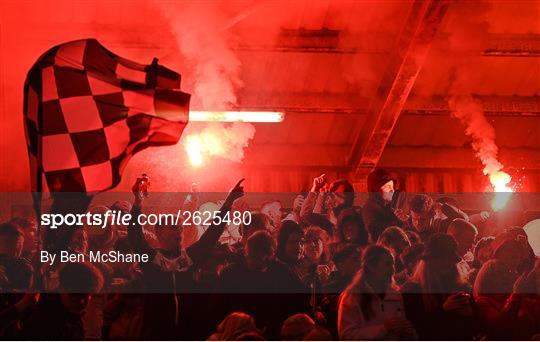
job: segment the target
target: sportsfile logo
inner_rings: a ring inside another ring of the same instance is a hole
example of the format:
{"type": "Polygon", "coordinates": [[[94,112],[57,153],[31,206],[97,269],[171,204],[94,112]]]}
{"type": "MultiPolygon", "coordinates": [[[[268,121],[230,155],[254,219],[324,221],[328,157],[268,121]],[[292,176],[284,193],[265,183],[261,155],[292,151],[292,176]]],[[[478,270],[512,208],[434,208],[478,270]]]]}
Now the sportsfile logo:
{"type": "Polygon", "coordinates": [[[219,211],[185,211],[179,210],[175,213],[161,213],[139,214],[134,221],[132,215],[118,210],[108,210],[103,213],[93,213],[89,212],[82,214],[51,214],[47,213],[40,216],[40,225],[55,229],[63,225],[72,226],[98,227],[103,229],[112,225],[120,226],[139,225],[143,226],[147,225],[160,226],[175,226],[182,225],[207,226],[212,224],[217,225],[221,223],[232,224],[238,226],[241,224],[245,225],[249,225],[252,219],[251,212],[247,211],[231,211],[221,215],[219,211]]]}

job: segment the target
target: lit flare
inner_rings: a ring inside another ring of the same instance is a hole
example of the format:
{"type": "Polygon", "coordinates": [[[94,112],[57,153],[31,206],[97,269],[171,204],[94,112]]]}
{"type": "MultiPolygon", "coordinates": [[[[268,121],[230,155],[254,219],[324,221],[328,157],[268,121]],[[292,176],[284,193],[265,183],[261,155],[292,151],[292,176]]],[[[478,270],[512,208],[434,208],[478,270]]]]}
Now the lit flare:
{"type": "Polygon", "coordinates": [[[504,208],[510,199],[512,195],[513,190],[508,185],[511,181],[511,176],[505,172],[501,171],[497,171],[490,174],[489,179],[495,193],[493,198],[491,204],[493,211],[498,211],[504,208]]]}

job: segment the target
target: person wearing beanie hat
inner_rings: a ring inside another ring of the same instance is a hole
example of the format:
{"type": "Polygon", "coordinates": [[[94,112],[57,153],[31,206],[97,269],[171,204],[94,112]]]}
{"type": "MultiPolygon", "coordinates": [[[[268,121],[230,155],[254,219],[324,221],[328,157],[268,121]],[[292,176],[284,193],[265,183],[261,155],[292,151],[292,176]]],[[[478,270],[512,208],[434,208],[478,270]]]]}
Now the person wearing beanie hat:
{"type": "Polygon", "coordinates": [[[368,175],[367,186],[369,193],[368,198],[362,210],[362,216],[366,227],[370,235],[370,240],[375,243],[384,229],[390,226],[394,226],[403,227],[403,222],[395,213],[392,206],[395,189],[397,185],[397,180],[387,171],[383,169],[376,169],[368,175]]]}
{"type": "Polygon", "coordinates": [[[391,186],[392,190],[397,186],[397,180],[387,170],[378,168],[374,170],[368,175],[367,182],[368,192],[380,192],[381,188],[388,183],[392,182],[391,186]]]}

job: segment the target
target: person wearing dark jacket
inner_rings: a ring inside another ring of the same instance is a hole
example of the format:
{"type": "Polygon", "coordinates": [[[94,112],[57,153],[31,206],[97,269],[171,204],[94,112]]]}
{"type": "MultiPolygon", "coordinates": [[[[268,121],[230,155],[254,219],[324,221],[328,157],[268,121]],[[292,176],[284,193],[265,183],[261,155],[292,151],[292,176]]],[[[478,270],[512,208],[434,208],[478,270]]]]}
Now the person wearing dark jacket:
{"type": "Polygon", "coordinates": [[[100,271],[96,267],[89,263],[66,263],[59,272],[59,293],[49,293],[41,295],[38,302],[33,311],[27,319],[22,322],[22,332],[21,337],[25,339],[39,340],[44,338],[55,340],[82,340],[85,336],[82,318],[94,293],[98,293],[103,288],[103,277],[100,271]]]}
{"type": "Polygon", "coordinates": [[[417,266],[414,275],[401,289],[404,303],[405,314],[412,322],[421,340],[470,340],[477,334],[479,325],[475,320],[472,297],[472,290],[470,286],[465,280],[458,265],[461,260],[455,240],[449,235],[442,233],[434,233],[426,244],[422,259],[417,266]]]}
{"type": "Polygon", "coordinates": [[[16,333],[17,329],[17,318],[20,316],[16,309],[17,303],[24,298],[23,292],[27,291],[31,288],[33,280],[33,268],[27,260],[21,257],[22,249],[23,251],[24,236],[22,230],[16,225],[10,222],[0,223],[0,319],[0,336],[8,338],[16,333]]]}
{"type": "Polygon", "coordinates": [[[364,225],[362,216],[355,208],[348,208],[341,211],[340,215],[338,217],[335,241],[329,245],[329,252],[332,254],[342,249],[346,244],[353,244],[359,247],[367,246],[369,241],[369,234],[364,225]]]}
{"type": "Polygon", "coordinates": [[[354,276],[361,266],[361,261],[362,247],[355,244],[345,244],[334,254],[332,260],[336,266],[337,270],[330,275],[328,283],[323,288],[324,298],[321,304],[322,311],[327,321],[327,327],[333,336],[337,336],[337,324],[339,297],[351,282],[354,276]]]}
{"type": "MultiPolygon", "coordinates": [[[[486,340],[491,340],[512,339],[510,334],[513,324],[513,318],[505,308],[506,304],[512,292],[513,285],[516,280],[515,275],[499,260],[493,259],[486,262],[481,268],[475,281],[473,292],[476,311],[478,315],[481,328],[482,337],[486,340]]],[[[526,340],[532,336],[524,337],[526,340]]]]}
{"type": "Polygon", "coordinates": [[[510,340],[517,340],[538,339],[540,334],[540,260],[537,257],[534,268],[531,271],[524,274],[518,278],[514,285],[514,291],[507,302],[505,309],[507,319],[506,324],[511,327],[511,334],[504,337],[510,340]]]}
{"type": "MultiPolygon", "coordinates": [[[[226,222],[219,220],[219,224],[212,224],[204,233],[199,240],[191,245],[186,249],[182,249],[181,245],[182,233],[182,226],[166,225],[155,226],[160,248],[155,249],[150,246],[145,239],[138,218],[141,213],[141,207],[148,184],[145,176],[138,178],[132,189],[135,199],[131,213],[132,219],[128,233],[128,237],[136,253],[148,254],[149,262],[140,264],[144,283],[147,293],[145,299],[141,337],[155,339],[175,339],[189,336],[189,307],[197,303],[190,303],[190,296],[180,296],[184,293],[194,292],[195,286],[195,273],[204,263],[217,243],[224,230],[226,222]],[[183,309],[182,318],[180,316],[180,305],[183,309]]],[[[231,208],[234,201],[243,195],[242,178],[227,196],[220,210],[219,216],[222,218],[231,208]]]]}
{"type": "Polygon", "coordinates": [[[384,229],[390,226],[397,226],[402,227],[404,222],[397,216],[393,207],[395,188],[397,185],[397,180],[393,178],[389,172],[383,169],[376,169],[369,174],[367,180],[368,193],[368,198],[362,210],[362,215],[364,223],[370,235],[371,242],[375,243],[384,229]]]}
{"type": "Polygon", "coordinates": [[[240,261],[244,257],[244,253],[245,245],[248,239],[251,235],[257,231],[264,230],[271,231],[272,228],[270,218],[265,214],[258,212],[251,212],[251,222],[248,224],[240,224],[239,230],[241,237],[240,241],[230,245],[233,254],[231,257],[236,261],[240,261]]]}
{"type": "Polygon", "coordinates": [[[277,237],[277,243],[276,258],[287,266],[298,278],[301,282],[302,275],[300,269],[301,262],[304,257],[305,237],[304,231],[299,224],[293,221],[287,220],[282,222],[281,226],[279,229],[277,237]]]}
{"type": "Polygon", "coordinates": [[[260,326],[266,328],[267,337],[277,339],[279,335],[281,322],[292,314],[300,312],[307,312],[308,308],[309,296],[306,296],[307,291],[302,283],[289,267],[275,258],[275,242],[267,231],[257,231],[247,240],[245,255],[242,261],[236,262],[230,265],[223,270],[220,277],[221,291],[227,298],[224,302],[224,312],[239,311],[246,312],[254,317],[260,326]]]}
{"type": "Polygon", "coordinates": [[[324,293],[333,294],[340,294],[349,284],[360,267],[360,261],[363,248],[355,244],[345,244],[333,255],[332,260],[336,266],[336,270],[331,273],[329,280],[324,287],[324,293]]]}
{"type": "MultiPolygon", "coordinates": [[[[26,323],[23,323],[23,337],[30,339],[37,339],[45,337],[48,339],[67,340],[80,340],[84,339],[84,331],[82,319],[84,312],[84,307],[79,311],[74,311],[69,309],[63,305],[62,300],[59,294],[43,294],[34,312],[26,323]]],[[[71,294],[67,296],[72,296],[74,302],[77,295],[71,294]]]]}
{"type": "Polygon", "coordinates": [[[31,287],[33,276],[33,268],[27,260],[21,257],[24,240],[24,235],[21,229],[16,225],[10,222],[0,223],[0,292],[9,292],[26,290],[31,287]]]}
{"type": "Polygon", "coordinates": [[[18,330],[20,327],[18,323],[25,315],[29,311],[33,308],[40,296],[39,294],[27,293],[18,301],[14,304],[10,305],[6,307],[3,304],[3,308],[0,311],[0,336],[6,339],[17,336],[19,332],[18,330]]]}

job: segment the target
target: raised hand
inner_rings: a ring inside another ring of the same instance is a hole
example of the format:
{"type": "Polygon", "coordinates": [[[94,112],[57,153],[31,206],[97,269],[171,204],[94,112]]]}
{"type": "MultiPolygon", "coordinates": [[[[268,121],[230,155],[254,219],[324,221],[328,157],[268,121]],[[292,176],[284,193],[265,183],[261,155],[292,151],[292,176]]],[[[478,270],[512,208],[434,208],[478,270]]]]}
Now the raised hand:
{"type": "Polygon", "coordinates": [[[226,204],[232,205],[233,202],[237,199],[243,196],[244,196],[244,189],[242,184],[245,179],[246,178],[242,178],[230,191],[225,201],[226,204]]]}
{"type": "Polygon", "coordinates": [[[304,196],[300,195],[297,195],[294,200],[293,203],[293,211],[295,211],[299,212],[301,209],[303,205],[305,200],[304,196]]]}
{"type": "Polygon", "coordinates": [[[132,193],[134,194],[135,200],[135,204],[140,204],[144,199],[144,198],[148,196],[148,189],[150,185],[149,179],[146,174],[143,174],[142,177],[138,178],[132,187],[132,193]]]}
{"type": "Polygon", "coordinates": [[[479,215],[480,215],[481,221],[482,222],[483,222],[487,221],[490,217],[490,213],[486,211],[482,211],[479,215]]]}
{"type": "Polygon", "coordinates": [[[312,187],[311,192],[319,192],[327,182],[327,178],[326,174],[323,174],[318,177],[314,178],[312,187]]]}

